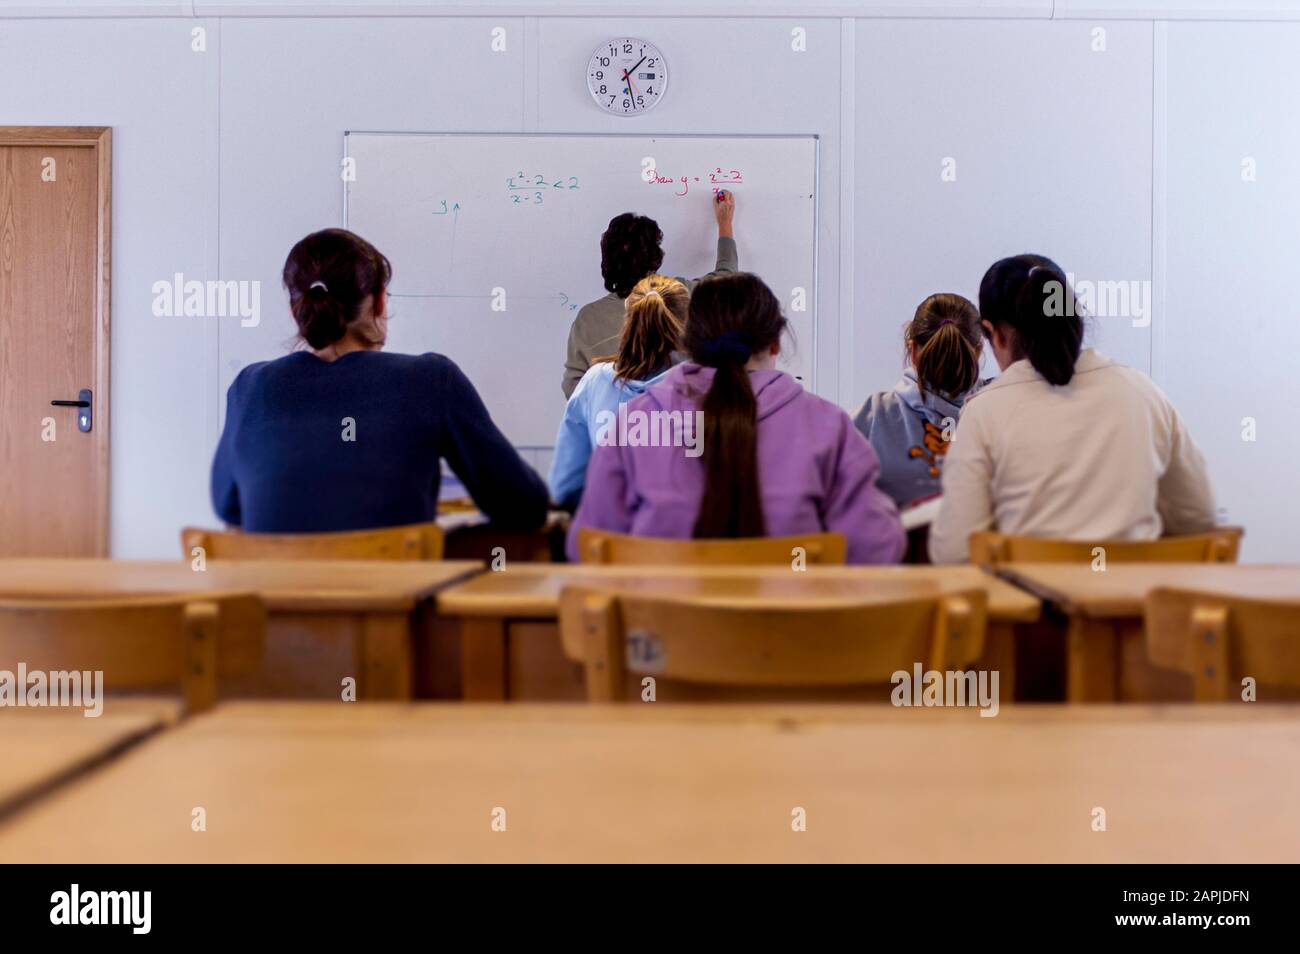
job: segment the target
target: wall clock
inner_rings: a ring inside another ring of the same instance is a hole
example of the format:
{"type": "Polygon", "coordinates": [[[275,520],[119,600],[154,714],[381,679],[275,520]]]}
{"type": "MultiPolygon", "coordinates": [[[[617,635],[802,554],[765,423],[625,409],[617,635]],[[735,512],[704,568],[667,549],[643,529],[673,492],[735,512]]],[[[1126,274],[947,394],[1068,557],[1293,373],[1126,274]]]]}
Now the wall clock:
{"type": "Polygon", "coordinates": [[[601,44],[592,55],[587,74],[588,87],[598,106],[607,113],[623,116],[634,116],[652,109],[660,100],[666,88],[668,76],[662,54],[654,45],[646,41],[632,38],[618,38],[601,44]]]}

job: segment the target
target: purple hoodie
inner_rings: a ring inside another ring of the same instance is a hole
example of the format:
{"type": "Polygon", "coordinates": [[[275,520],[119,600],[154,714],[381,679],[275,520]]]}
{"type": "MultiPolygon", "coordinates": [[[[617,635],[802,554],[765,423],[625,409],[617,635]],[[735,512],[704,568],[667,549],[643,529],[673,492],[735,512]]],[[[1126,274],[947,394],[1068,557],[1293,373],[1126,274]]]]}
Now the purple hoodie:
{"type": "MultiPolygon", "coordinates": [[[[769,536],[784,536],[827,531],[845,534],[848,560],[852,564],[896,563],[905,551],[905,537],[894,502],[876,487],[879,459],[843,409],[806,391],[789,375],[776,369],[749,372],[758,407],[757,457],[764,517],[769,536]]],[[[569,533],[567,549],[570,560],[578,561],[577,535],[582,526],[632,535],[691,539],[703,491],[705,468],[702,457],[680,446],[624,446],[613,443],[619,429],[612,428],[611,443],[597,447],[589,465],[585,492],[569,533]]],[[[713,369],[688,362],[674,368],[646,393],[625,405],[631,421],[634,412],[679,411],[693,419],[712,381],[713,369]]],[[[687,441],[702,441],[700,434],[686,430],[687,441]]]]}

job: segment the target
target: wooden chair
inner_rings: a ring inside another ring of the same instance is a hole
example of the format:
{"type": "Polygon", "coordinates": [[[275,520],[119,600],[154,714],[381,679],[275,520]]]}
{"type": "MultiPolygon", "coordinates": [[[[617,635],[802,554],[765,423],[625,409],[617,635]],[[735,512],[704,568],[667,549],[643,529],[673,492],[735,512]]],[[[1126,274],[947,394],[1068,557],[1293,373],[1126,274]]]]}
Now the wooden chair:
{"type": "Polygon", "coordinates": [[[443,554],[444,534],[435,522],[394,527],[332,533],[268,534],[186,528],[181,533],[183,556],[188,559],[195,556],[194,547],[202,548],[206,559],[414,560],[440,560],[443,554]]]}
{"type": "Polygon", "coordinates": [[[566,656],[584,665],[589,702],[609,702],[626,700],[625,683],[628,673],[723,686],[780,687],[836,687],[889,682],[893,673],[921,661],[929,670],[962,669],[982,654],[987,620],[987,595],[981,588],[950,595],[881,602],[777,607],[727,606],[709,602],[614,593],[583,587],[565,587],[560,598],[560,635],[566,656]]]}
{"type": "Polygon", "coordinates": [[[86,600],[0,600],[0,669],[15,670],[21,661],[29,671],[102,671],[105,690],[150,689],[179,683],[186,713],[202,712],[216,704],[218,676],[244,675],[259,666],[264,648],[266,613],[259,597],[242,594],[204,594],[200,595],[86,600]]]}
{"type": "Polygon", "coordinates": [[[1104,548],[1106,563],[1163,562],[1237,563],[1240,542],[1243,532],[1241,528],[1225,527],[1201,534],[1166,537],[1151,541],[1067,541],[1005,535],[993,532],[976,532],[970,536],[970,562],[977,565],[993,566],[1013,562],[1036,563],[1090,563],[1094,558],[1094,548],[1104,548]]]}
{"type": "Polygon", "coordinates": [[[1146,644],[1148,657],[1153,665],[1182,672],[1193,677],[1195,701],[1223,701],[1240,699],[1242,677],[1252,676],[1259,683],[1292,689],[1300,688],[1300,602],[1277,602],[1159,587],[1148,594],[1145,605],[1146,644]]]}
{"type": "Polygon", "coordinates": [[[607,532],[591,528],[580,528],[579,533],[579,552],[583,563],[604,564],[709,565],[725,564],[748,565],[790,565],[795,556],[792,551],[797,547],[803,547],[808,565],[843,565],[846,558],[846,539],[840,533],[822,533],[799,536],[733,539],[683,540],[632,536],[607,532]]]}

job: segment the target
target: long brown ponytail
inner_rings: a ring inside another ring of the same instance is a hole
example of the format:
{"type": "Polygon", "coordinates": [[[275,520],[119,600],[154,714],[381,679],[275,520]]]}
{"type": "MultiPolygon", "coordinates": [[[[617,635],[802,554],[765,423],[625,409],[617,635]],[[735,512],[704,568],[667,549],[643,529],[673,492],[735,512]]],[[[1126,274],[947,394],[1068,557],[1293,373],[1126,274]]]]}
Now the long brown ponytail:
{"type": "Polygon", "coordinates": [[[929,296],[919,305],[906,333],[907,340],[914,350],[913,361],[922,397],[928,391],[952,398],[960,398],[975,385],[978,379],[980,354],[982,346],[980,316],[973,303],[960,295],[941,293],[929,296]]]}
{"type": "Polygon", "coordinates": [[[709,390],[703,399],[705,486],[694,529],[695,538],[756,537],[766,535],[757,462],[757,406],[746,366],[751,355],[769,350],[787,326],[776,297],[758,277],[747,273],[734,273],[701,282],[692,293],[684,337],[685,348],[697,363],[716,369],[709,390]]]}
{"type": "Polygon", "coordinates": [[[679,349],[691,294],[682,281],[656,274],[645,277],[634,286],[625,303],[626,314],[618,352],[613,358],[616,379],[639,381],[649,378],[670,366],[673,353],[679,349]]]}

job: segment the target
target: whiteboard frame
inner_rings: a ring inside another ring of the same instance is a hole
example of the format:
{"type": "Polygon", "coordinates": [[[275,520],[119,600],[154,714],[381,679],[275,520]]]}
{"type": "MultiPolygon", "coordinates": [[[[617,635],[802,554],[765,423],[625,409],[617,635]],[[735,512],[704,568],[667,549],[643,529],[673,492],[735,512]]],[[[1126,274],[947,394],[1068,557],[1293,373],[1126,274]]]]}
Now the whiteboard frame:
{"type": "MultiPolygon", "coordinates": [[[[805,390],[819,395],[817,387],[820,379],[819,328],[818,308],[820,303],[820,250],[819,233],[821,222],[821,136],[816,133],[739,134],[717,133],[668,133],[664,134],[617,132],[612,133],[527,131],[519,132],[495,130],[483,132],[461,131],[381,130],[347,129],[342,133],[342,160],[349,158],[349,137],[353,135],[402,137],[425,136],[476,138],[492,137],[507,138],[591,138],[614,139],[640,138],[653,139],[678,139],[811,140],[814,152],[813,209],[812,340],[812,358],[808,365],[810,381],[805,382],[805,390]]],[[[348,228],[348,182],[342,181],[343,214],[341,227],[348,228]]]]}

